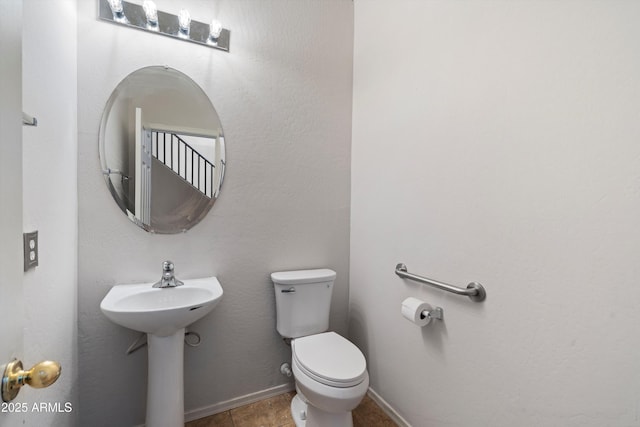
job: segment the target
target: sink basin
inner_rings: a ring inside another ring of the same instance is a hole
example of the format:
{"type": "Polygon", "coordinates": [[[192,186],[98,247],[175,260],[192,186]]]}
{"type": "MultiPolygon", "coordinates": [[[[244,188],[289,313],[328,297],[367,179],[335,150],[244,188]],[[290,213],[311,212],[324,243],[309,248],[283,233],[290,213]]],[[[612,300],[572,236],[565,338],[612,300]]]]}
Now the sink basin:
{"type": "Polygon", "coordinates": [[[153,283],[116,285],[109,291],[100,304],[101,310],[110,320],[119,325],[138,331],[162,337],[168,336],[185,327],[208,314],[217,304],[223,294],[222,288],[216,277],[198,279],[183,280],[184,285],[170,288],[152,288],[153,283]]]}

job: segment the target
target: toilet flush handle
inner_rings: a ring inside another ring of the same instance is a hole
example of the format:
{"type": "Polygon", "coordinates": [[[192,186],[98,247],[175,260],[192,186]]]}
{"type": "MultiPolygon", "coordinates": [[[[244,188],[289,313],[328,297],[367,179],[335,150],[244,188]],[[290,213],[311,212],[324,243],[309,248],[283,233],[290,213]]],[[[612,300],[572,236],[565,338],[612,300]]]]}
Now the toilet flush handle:
{"type": "Polygon", "coordinates": [[[294,287],[291,287],[288,289],[281,290],[282,293],[295,293],[296,291],[294,287]]]}

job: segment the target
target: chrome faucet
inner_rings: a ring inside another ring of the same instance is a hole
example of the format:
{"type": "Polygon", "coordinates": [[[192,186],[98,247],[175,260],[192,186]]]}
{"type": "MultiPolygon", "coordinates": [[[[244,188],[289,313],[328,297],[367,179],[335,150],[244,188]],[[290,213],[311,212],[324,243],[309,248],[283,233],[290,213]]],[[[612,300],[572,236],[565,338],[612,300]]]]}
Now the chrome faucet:
{"type": "Polygon", "coordinates": [[[157,282],[153,285],[153,288],[167,288],[180,286],[184,284],[183,282],[176,279],[174,275],[174,266],[173,262],[169,261],[163,261],[163,268],[161,280],[157,282]]]}

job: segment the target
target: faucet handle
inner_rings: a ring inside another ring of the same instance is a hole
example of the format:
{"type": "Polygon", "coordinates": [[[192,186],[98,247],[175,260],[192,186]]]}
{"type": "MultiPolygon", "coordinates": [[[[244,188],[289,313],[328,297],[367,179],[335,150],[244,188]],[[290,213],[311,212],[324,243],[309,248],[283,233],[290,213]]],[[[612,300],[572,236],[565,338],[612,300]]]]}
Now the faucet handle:
{"type": "Polygon", "coordinates": [[[170,272],[174,271],[174,264],[172,261],[168,260],[163,262],[163,272],[170,272]]]}

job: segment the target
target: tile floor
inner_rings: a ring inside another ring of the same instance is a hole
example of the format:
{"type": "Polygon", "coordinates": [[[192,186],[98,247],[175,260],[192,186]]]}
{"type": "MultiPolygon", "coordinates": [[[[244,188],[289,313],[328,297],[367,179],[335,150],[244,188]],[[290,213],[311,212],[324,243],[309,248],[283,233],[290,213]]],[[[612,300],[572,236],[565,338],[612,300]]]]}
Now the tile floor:
{"type": "MultiPolygon", "coordinates": [[[[290,413],[290,402],[296,392],[292,391],[267,399],[233,409],[208,417],[186,423],[184,427],[296,427],[290,413]]],[[[366,395],[362,402],[353,412],[354,427],[398,427],[371,398],[366,395]]]]}

